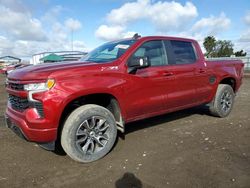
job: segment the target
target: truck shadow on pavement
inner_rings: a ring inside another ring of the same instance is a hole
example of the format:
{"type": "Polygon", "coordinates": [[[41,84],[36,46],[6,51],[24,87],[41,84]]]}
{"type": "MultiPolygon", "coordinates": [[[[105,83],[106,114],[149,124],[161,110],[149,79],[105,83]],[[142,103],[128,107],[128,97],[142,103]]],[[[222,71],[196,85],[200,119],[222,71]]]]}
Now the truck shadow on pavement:
{"type": "Polygon", "coordinates": [[[122,177],[115,182],[115,187],[118,188],[142,188],[142,183],[133,173],[127,172],[122,176],[122,177]]]}
{"type": "Polygon", "coordinates": [[[163,123],[167,123],[175,120],[180,119],[193,115],[197,114],[202,115],[213,116],[209,113],[209,109],[208,106],[204,105],[200,106],[199,106],[183,110],[166,114],[142,120],[137,121],[135,122],[129,123],[126,125],[125,126],[125,133],[123,137],[127,134],[140,130],[155,126],[163,123]]]}
{"type": "MultiPolygon", "coordinates": [[[[190,116],[195,114],[211,116],[208,109],[208,106],[202,105],[203,106],[194,107],[192,108],[166,114],[154,117],[141,120],[126,124],[125,127],[125,133],[118,132],[118,136],[114,145],[110,152],[111,152],[118,142],[119,140],[118,138],[125,140],[126,135],[133,132],[149,128],[163,123],[167,123],[172,121],[190,116]]],[[[60,143],[58,142],[56,142],[56,146],[54,151],[53,152],[57,155],[61,156],[65,156],[66,154],[63,149],[60,143]]]]}

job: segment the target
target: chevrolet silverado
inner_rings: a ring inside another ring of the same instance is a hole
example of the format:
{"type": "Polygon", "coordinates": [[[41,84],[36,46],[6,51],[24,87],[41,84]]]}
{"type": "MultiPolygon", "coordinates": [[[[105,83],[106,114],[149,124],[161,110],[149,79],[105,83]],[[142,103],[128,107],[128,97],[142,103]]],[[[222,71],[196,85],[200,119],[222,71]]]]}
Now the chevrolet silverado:
{"type": "Polygon", "coordinates": [[[30,66],[11,72],[8,76],[6,82],[6,89],[8,93],[8,102],[6,112],[6,125],[21,137],[28,141],[35,142],[48,149],[55,149],[55,143],[59,142],[66,153],[73,159],[79,162],[92,162],[105,156],[112,148],[117,137],[117,131],[125,132],[126,123],[138,120],[200,105],[207,104],[212,115],[219,117],[225,117],[229,115],[233,107],[235,95],[242,82],[244,64],[239,60],[209,61],[205,59],[199,45],[195,40],[174,37],[156,36],[142,37],[138,36],[131,38],[109,42],[93,50],[77,62],[63,62],[30,66]]]}

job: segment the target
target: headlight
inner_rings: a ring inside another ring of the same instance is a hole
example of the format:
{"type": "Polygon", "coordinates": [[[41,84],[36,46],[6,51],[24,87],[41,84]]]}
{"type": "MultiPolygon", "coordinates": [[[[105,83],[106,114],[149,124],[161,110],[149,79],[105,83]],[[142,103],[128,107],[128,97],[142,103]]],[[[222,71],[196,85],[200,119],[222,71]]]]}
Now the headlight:
{"type": "Polygon", "coordinates": [[[54,85],[55,84],[55,80],[53,79],[48,79],[47,82],[41,83],[36,83],[28,84],[24,85],[24,90],[29,91],[43,91],[51,89],[54,85]]]}
{"type": "Polygon", "coordinates": [[[14,71],[14,69],[10,70],[7,71],[8,74],[14,71]]]}

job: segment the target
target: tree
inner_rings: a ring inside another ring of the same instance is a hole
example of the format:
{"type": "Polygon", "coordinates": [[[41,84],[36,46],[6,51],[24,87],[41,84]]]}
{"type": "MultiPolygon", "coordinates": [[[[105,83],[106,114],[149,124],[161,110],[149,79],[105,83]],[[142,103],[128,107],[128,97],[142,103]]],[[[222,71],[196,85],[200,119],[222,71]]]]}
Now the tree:
{"type": "Polygon", "coordinates": [[[247,53],[242,50],[236,52],[233,54],[237,57],[242,57],[247,55],[247,53]]]}
{"type": "Polygon", "coordinates": [[[233,49],[233,43],[229,40],[218,40],[216,43],[215,51],[216,55],[216,57],[229,57],[234,54],[233,49]]]}
{"type": "Polygon", "coordinates": [[[233,43],[229,40],[216,40],[214,36],[207,36],[204,40],[203,44],[206,50],[206,54],[204,54],[208,57],[229,57],[234,54],[233,43]]]}
{"type": "Polygon", "coordinates": [[[208,57],[213,57],[214,54],[213,53],[215,49],[216,45],[216,40],[214,36],[207,36],[204,40],[203,44],[205,48],[207,53],[205,55],[208,57]]]}

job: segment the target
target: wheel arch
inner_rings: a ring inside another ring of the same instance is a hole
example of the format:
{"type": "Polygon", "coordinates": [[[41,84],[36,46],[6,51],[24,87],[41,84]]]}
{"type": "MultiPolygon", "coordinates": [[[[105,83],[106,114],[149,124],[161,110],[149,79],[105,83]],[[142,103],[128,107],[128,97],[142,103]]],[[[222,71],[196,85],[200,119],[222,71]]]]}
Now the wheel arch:
{"type": "Polygon", "coordinates": [[[60,136],[63,125],[68,116],[72,111],[81,106],[87,104],[94,104],[99,105],[106,108],[113,114],[117,124],[117,129],[122,132],[124,132],[125,131],[123,115],[122,114],[122,110],[119,103],[118,99],[113,95],[109,93],[92,93],[94,94],[89,94],[81,96],[74,97],[74,98],[70,100],[65,104],[60,116],[58,130],[58,137],[60,136]]]}
{"type": "Polygon", "coordinates": [[[221,79],[219,83],[220,84],[226,84],[231,86],[234,92],[236,92],[236,79],[232,77],[226,77],[222,79],[221,79]]]}

